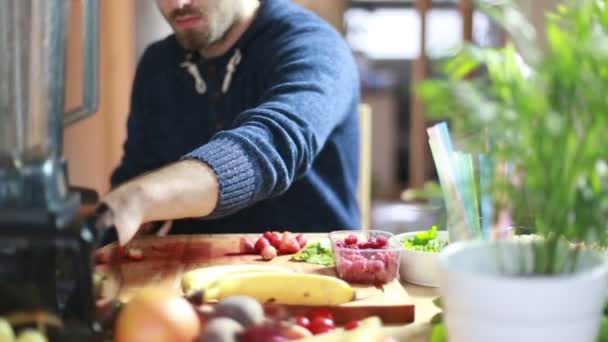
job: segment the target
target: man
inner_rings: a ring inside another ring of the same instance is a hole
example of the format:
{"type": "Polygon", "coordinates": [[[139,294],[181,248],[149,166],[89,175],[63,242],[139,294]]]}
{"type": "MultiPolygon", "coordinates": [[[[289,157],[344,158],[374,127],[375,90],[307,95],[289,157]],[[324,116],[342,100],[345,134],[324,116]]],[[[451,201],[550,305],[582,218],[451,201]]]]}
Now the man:
{"type": "Polygon", "coordinates": [[[148,47],[139,63],[134,81],[123,160],[112,176],[113,190],[102,201],[111,209],[107,218],[116,226],[120,243],[126,244],[146,222],[173,220],[172,233],[252,233],[266,230],[319,231],[359,228],[359,212],[356,196],[358,173],[358,124],[359,82],[351,52],[337,32],[313,14],[285,0],[157,0],[158,7],[176,33],[148,47]]]}

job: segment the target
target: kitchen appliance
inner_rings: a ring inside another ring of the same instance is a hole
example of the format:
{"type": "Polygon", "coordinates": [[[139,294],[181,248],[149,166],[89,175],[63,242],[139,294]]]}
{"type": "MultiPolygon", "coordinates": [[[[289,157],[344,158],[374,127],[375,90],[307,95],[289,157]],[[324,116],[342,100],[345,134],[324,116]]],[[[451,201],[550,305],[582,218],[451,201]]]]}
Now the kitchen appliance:
{"type": "Polygon", "coordinates": [[[42,310],[52,312],[61,317],[69,329],[92,333],[96,330],[92,281],[93,264],[92,255],[96,238],[96,230],[86,221],[79,220],[80,195],[68,186],[65,162],[62,157],[62,128],[97,111],[98,66],[98,0],[0,0],[0,315],[22,310],[42,310]],[[71,13],[82,8],[83,98],[81,107],[64,112],[65,79],[67,48],[71,13]]]}

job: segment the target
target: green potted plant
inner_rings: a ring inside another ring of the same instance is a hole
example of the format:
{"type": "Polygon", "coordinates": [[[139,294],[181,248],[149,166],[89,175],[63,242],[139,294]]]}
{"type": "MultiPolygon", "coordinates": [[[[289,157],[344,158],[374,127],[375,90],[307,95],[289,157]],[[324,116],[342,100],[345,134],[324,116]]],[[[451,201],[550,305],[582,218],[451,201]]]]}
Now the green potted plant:
{"type": "Polygon", "coordinates": [[[424,81],[417,90],[434,118],[447,117],[454,132],[483,132],[488,137],[487,154],[499,161],[507,161],[513,171],[511,177],[496,178],[491,189],[496,209],[508,210],[515,227],[523,227],[537,238],[527,241],[471,241],[452,244],[440,256],[442,272],[440,290],[443,300],[448,335],[452,341],[596,341],[608,284],[608,265],[600,248],[605,247],[608,224],[608,70],[608,0],[580,0],[561,5],[546,16],[546,45],[544,49],[532,26],[510,0],[485,0],[476,2],[478,9],[494,18],[509,33],[511,43],[501,48],[464,47],[444,65],[447,78],[424,81]]]}

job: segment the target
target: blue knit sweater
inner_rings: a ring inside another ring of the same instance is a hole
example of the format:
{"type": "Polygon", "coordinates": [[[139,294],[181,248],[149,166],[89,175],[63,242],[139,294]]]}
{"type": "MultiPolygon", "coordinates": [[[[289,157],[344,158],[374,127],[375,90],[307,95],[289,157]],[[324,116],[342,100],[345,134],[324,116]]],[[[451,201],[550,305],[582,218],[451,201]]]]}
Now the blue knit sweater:
{"type": "Polygon", "coordinates": [[[194,158],[206,163],[215,171],[220,183],[219,205],[209,217],[175,221],[172,233],[210,233],[259,232],[267,230],[287,230],[309,232],[359,228],[359,212],[356,195],[359,155],[358,107],[359,103],[359,82],[356,68],[350,49],[337,32],[315,15],[286,0],[264,0],[254,22],[231,50],[221,57],[210,59],[183,50],[173,35],[148,47],[137,67],[132,93],[127,139],[124,146],[124,157],[111,178],[113,187],[143,173],[185,158],[194,158]]]}

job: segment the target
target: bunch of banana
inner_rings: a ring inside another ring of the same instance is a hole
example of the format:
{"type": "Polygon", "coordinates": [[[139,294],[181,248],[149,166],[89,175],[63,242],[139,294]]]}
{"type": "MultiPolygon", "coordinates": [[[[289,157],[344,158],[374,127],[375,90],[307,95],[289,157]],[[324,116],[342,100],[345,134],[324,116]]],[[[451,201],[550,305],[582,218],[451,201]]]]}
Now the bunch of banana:
{"type": "MultiPolygon", "coordinates": [[[[355,297],[355,290],[347,283],[334,277],[314,274],[295,273],[285,269],[269,266],[273,269],[250,268],[252,266],[240,266],[240,271],[230,272],[224,272],[215,278],[209,277],[201,277],[201,273],[190,273],[185,275],[182,281],[182,287],[185,293],[192,293],[193,291],[204,290],[204,300],[220,300],[231,295],[243,295],[252,297],[262,303],[272,302],[281,304],[304,305],[337,305],[352,301],[355,297]]],[[[191,272],[206,272],[203,270],[197,270],[191,272]]],[[[215,273],[221,269],[214,269],[215,273]]]]}
{"type": "Polygon", "coordinates": [[[293,272],[289,269],[277,266],[261,265],[252,264],[250,265],[229,265],[205,267],[193,270],[186,273],[182,276],[181,284],[183,293],[186,294],[192,293],[199,290],[205,290],[212,284],[217,282],[224,277],[231,275],[245,273],[268,272],[280,272],[284,273],[293,272]]]}

